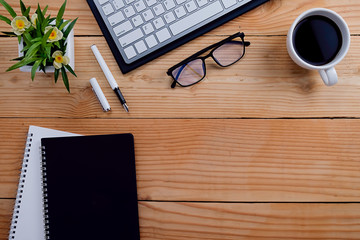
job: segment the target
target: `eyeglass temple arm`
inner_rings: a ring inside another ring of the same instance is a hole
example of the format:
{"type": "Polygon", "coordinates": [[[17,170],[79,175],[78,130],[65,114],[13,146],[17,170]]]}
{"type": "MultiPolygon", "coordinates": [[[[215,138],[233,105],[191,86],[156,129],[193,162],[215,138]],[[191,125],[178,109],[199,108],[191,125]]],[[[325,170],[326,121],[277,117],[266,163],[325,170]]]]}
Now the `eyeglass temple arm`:
{"type": "Polygon", "coordinates": [[[250,46],[250,42],[246,41],[244,41],[245,46],[250,46]]]}
{"type": "MultiPolygon", "coordinates": [[[[206,52],[226,42],[227,42],[232,39],[239,36],[244,36],[243,33],[238,32],[238,33],[232,35],[227,38],[222,40],[222,41],[215,43],[199,51],[185,59],[179,63],[178,62],[177,66],[181,65],[198,56],[201,55],[206,52]]],[[[249,44],[250,46],[250,41],[249,44]]],[[[246,46],[248,46],[247,44],[246,46]]]]}

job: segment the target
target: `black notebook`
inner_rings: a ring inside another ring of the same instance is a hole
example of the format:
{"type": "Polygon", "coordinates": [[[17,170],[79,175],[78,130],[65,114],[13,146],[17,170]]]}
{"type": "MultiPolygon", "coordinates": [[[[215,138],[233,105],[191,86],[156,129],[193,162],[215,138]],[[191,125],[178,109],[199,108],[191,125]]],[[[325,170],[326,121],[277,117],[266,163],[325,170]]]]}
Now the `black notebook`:
{"type": "Polygon", "coordinates": [[[84,239],[88,240],[113,239],[140,240],[139,229],[134,149],[134,142],[132,134],[117,134],[113,135],[83,136],[69,137],[45,138],[41,140],[43,152],[43,188],[45,215],[45,226],[47,239],[54,240],[77,240],[84,239]]]}

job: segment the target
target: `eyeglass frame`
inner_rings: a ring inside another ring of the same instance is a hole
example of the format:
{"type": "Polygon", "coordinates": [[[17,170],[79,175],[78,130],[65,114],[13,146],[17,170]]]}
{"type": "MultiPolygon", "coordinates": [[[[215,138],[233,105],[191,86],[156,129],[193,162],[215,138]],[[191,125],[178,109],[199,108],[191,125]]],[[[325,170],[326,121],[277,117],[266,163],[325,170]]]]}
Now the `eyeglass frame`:
{"type": "Polygon", "coordinates": [[[188,87],[198,83],[204,79],[206,75],[206,67],[205,60],[210,57],[221,67],[227,67],[232,65],[239,61],[241,59],[242,59],[245,54],[245,47],[250,46],[250,42],[244,40],[245,34],[242,32],[238,32],[224,39],[205,48],[192,55],[180,62],[168,69],[167,74],[167,75],[172,77],[173,79],[173,83],[171,84],[171,88],[175,88],[177,82],[181,87],[188,87]],[[183,85],[176,80],[173,75],[172,72],[177,68],[196,59],[198,59],[202,60],[204,73],[203,77],[197,81],[188,85],[183,85]],[[243,54],[234,62],[230,64],[225,66],[219,63],[213,55],[213,52],[221,46],[238,37],[240,37],[242,41],[244,47],[243,48],[243,54]],[[206,56],[198,57],[202,54],[210,50],[211,50],[209,54],[205,55],[206,56]]]}

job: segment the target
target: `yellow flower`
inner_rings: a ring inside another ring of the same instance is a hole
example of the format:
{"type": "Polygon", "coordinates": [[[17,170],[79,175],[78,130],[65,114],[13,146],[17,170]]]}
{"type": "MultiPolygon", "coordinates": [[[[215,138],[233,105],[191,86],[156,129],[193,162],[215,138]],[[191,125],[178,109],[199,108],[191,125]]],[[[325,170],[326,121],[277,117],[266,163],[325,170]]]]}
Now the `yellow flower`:
{"type": "Polygon", "coordinates": [[[31,17],[31,22],[33,27],[36,28],[36,24],[37,18],[38,17],[36,13],[34,13],[31,17]]]}
{"type": "Polygon", "coordinates": [[[69,57],[65,56],[63,56],[63,52],[59,50],[55,51],[52,55],[52,56],[54,59],[54,60],[53,64],[56,69],[60,69],[63,65],[68,65],[70,61],[69,57]]]}
{"type": "Polygon", "coordinates": [[[17,35],[22,35],[25,31],[25,30],[31,26],[31,24],[27,19],[26,17],[22,16],[17,16],[12,20],[11,25],[13,29],[13,32],[17,35]]]}
{"type": "Polygon", "coordinates": [[[52,31],[47,41],[48,42],[55,42],[61,39],[62,39],[63,35],[63,33],[56,27],[49,26],[45,27],[45,34],[50,30],[52,29],[52,31]]]}

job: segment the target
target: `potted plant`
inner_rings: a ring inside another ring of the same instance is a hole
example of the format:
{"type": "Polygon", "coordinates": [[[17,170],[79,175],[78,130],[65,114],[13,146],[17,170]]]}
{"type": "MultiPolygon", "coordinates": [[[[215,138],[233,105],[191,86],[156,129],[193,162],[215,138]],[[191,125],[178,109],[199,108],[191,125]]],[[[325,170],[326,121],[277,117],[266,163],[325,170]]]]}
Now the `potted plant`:
{"type": "Polygon", "coordinates": [[[73,28],[77,20],[64,20],[63,16],[66,4],[66,0],[60,8],[56,17],[52,18],[50,14],[46,16],[48,5],[42,10],[38,4],[36,11],[30,16],[31,7],[26,7],[22,1],[20,0],[21,16],[18,16],[11,6],[3,0],[0,0],[0,4],[4,6],[11,16],[12,20],[4,16],[0,15],[0,20],[4,21],[12,27],[12,31],[2,33],[18,38],[19,46],[19,57],[14,59],[17,63],[10,67],[5,71],[10,71],[19,68],[24,71],[28,70],[31,71],[31,79],[34,80],[37,71],[50,72],[53,65],[54,78],[56,83],[60,74],[67,90],[70,92],[69,82],[67,74],[67,71],[76,76],[72,66],[74,66],[73,35],[73,28]]]}

